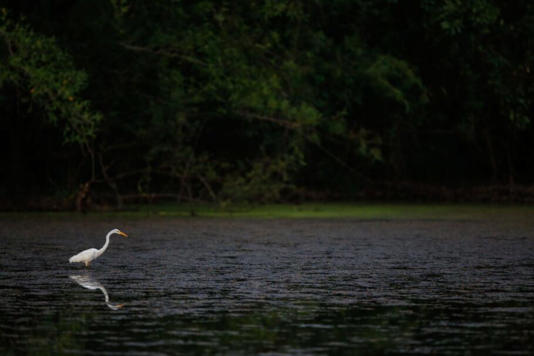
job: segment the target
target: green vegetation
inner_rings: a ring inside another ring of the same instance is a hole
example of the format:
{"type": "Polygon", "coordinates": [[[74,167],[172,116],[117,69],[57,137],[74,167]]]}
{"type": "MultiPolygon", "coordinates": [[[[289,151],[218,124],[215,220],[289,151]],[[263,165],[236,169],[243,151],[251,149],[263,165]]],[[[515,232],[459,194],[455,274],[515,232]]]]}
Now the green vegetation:
{"type": "Polygon", "coordinates": [[[5,174],[0,175],[0,208],[51,208],[84,210],[92,206],[170,200],[181,202],[213,201],[223,205],[232,202],[265,203],[337,198],[356,199],[364,192],[385,191],[406,182],[398,196],[411,199],[419,186],[458,188],[482,186],[529,186],[534,172],[534,157],[531,153],[534,80],[534,52],[530,42],[534,35],[534,4],[530,1],[477,0],[465,3],[460,1],[334,0],[257,0],[238,2],[206,0],[190,2],[110,0],[82,1],[8,1],[0,1],[0,156],[5,174]]]}
{"type": "Polygon", "coordinates": [[[310,203],[297,205],[285,204],[277,204],[253,206],[247,205],[235,205],[225,208],[209,204],[158,205],[150,207],[144,206],[133,212],[122,212],[117,214],[147,214],[159,216],[181,216],[253,218],[346,218],[380,220],[385,219],[424,219],[439,220],[462,219],[480,219],[486,217],[518,217],[534,213],[534,206],[504,206],[448,204],[390,204],[372,203],[350,204],[326,203],[310,203]]]}
{"type": "Polygon", "coordinates": [[[0,218],[38,217],[50,218],[87,219],[94,217],[101,219],[130,218],[223,218],[280,219],[307,219],[314,218],[372,220],[491,220],[529,221],[528,217],[534,215],[534,206],[528,205],[495,205],[463,204],[406,204],[360,203],[356,204],[340,203],[273,204],[261,205],[235,204],[225,207],[211,203],[197,203],[189,204],[129,205],[127,210],[107,210],[93,212],[83,216],[72,212],[2,213],[0,218]]]}

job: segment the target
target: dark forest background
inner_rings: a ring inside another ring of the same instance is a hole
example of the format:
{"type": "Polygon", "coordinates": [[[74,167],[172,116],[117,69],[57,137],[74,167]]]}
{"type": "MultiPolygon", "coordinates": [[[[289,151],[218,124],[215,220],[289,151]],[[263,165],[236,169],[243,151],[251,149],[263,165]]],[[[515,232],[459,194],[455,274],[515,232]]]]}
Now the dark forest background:
{"type": "Polygon", "coordinates": [[[202,1],[64,0],[0,1],[0,207],[5,208],[85,208],[91,205],[169,199],[176,201],[257,202],[377,198],[470,200],[475,199],[520,199],[534,191],[533,119],[534,85],[534,3],[530,0],[505,1],[501,0],[298,0],[202,1]]]}

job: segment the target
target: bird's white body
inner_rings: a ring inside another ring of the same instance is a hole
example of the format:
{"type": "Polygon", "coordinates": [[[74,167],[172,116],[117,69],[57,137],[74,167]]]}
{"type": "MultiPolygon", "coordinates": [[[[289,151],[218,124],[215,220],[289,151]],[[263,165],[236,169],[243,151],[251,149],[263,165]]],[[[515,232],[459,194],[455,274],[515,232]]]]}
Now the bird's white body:
{"type": "Polygon", "coordinates": [[[69,258],[69,263],[73,263],[80,262],[84,263],[86,267],[94,260],[104,253],[109,244],[111,234],[118,234],[126,237],[128,235],[118,229],[112,229],[106,236],[106,241],[103,247],[100,249],[93,248],[87,249],[69,258]]]}
{"type": "Polygon", "coordinates": [[[69,260],[70,263],[80,262],[91,261],[95,259],[99,256],[98,251],[96,248],[91,248],[86,250],[85,250],[71,257],[69,260]]]}

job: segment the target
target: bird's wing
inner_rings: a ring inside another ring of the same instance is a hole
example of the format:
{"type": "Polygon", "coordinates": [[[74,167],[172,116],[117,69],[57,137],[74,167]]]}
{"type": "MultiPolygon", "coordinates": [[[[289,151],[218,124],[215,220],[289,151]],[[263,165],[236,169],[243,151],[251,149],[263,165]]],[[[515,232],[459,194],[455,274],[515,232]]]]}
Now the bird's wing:
{"type": "Polygon", "coordinates": [[[92,259],[92,258],[97,251],[95,248],[92,248],[85,250],[71,257],[69,260],[70,263],[77,262],[84,262],[84,261],[92,259]]]}

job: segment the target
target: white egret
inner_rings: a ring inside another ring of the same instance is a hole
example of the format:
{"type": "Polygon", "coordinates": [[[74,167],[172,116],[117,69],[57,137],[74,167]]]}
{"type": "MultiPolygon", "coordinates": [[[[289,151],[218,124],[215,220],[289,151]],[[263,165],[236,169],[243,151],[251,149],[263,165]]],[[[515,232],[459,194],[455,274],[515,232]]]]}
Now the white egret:
{"type": "Polygon", "coordinates": [[[91,248],[83,251],[73,256],[69,259],[69,263],[78,262],[84,262],[87,268],[90,264],[90,263],[104,253],[109,244],[111,234],[118,234],[122,236],[127,237],[128,235],[118,229],[114,229],[109,231],[106,237],[106,241],[104,245],[101,249],[91,248]]]}

